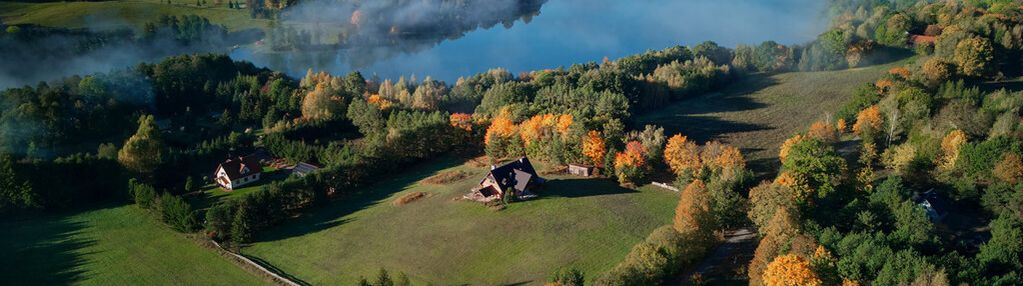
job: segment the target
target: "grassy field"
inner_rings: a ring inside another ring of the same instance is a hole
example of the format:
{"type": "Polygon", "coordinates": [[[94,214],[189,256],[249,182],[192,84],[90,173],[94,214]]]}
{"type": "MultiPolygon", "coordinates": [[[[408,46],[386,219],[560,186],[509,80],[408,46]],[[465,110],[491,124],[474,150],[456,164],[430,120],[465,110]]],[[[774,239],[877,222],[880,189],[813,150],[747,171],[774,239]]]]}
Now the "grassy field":
{"type": "Polygon", "coordinates": [[[452,159],[443,159],[438,162],[417,166],[410,171],[388,178],[361,196],[347,199],[264,233],[254,245],[243,249],[243,253],[261,258],[288,273],[313,284],[342,285],[355,283],[359,276],[372,277],[382,267],[394,272],[406,272],[414,282],[451,283],[469,283],[477,285],[528,284],[542,283],[553,270],[568,265],[576,267],[591,277],[603,272],[622,259],[632,246],[643,239],[657,226],[670,223],[677,198],[674,192],[647,187],[636,190],[625,189],[610,181],[551,176],[538,199],[514,204],[501,211],[492,210],[478,203],[456,200],[478,182],[488,167],[470,167],[452,159]],[[418,181],[438,173],[460,170],[470,173],[469,177],[444,185],[429,185],[418,181]],[[400,207],[391,202],[409,192],[425,192],[431,195],[400,207]]]}
{"type": "Polygon", "coordinates": [[[0,222],[3,233],[0,237],[0,281],[7,285],[125,285],[259,285],[267,283],[207,249],[162,225],[150,215],[132,205],[93,210],[67,216],[49,216],[25,220],[0,222]]]}
{"type": "Polygon", "coordinates": [[[229,30],[234,31],[250,28],[266,28],[268,20],[252,19],[247,9],[228,9],[226,1],[208,1],[207,6],[197,7],[194,1],[174,0],[168,5],[166,1],[152,0],[122,0],[120,1],[29,3],[13,2],[0,2],[0,18],[6,24],[34,24],[52,27],[104,29],[122,28],[126,26],[140,29],[146,22],[155,21],[160,15],[196,15],[209,18],[212,22],[226,26],[229,30]]]}
{"type": "Polygon", "coordinates": [[[838,111],[851,97],[852,93],[863,84],[873,82],[888,69],[904,62],[839,71],[784,73],[770,76],[754,75],[719,92],[682,101],[660,110],[640,115],[636,119],[638,126],[649,124],[664,126],[666,134],[680,133],[700,142],[718,140],[741,148],[754,169],[760,173],[771,172],[778,166],[777,153],[782,142],[797,132],[805,131],[814,121],[824,119],[838,111]]]}

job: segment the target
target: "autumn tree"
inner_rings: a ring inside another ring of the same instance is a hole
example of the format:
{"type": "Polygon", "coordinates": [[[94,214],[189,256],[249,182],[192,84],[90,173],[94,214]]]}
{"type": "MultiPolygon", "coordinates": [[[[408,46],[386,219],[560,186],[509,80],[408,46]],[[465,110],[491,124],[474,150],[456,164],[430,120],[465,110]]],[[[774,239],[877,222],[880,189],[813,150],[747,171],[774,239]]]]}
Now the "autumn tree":
{"type": "Polygon", "coordinates": [[[471,114],[461,113],[454,113],[450,115],[449,120],[451,126],[468,132],[473,132],[473,120],[471,114]]]}
{"type": "Polygon", "coordinates": [[[328,90],[327,84],[323,83],[318,83],[315,88],[306,95],[303,99],[301,107],[302,114],[304,118],[313,120],[328,119],[345,114],[343,104],[340,97],[332,95],[328,90]]]}
{"type": "Polygon", "coordinates": [[[750,279],[750,285],[765,285],[764,275],[769,263],[775,259],[779,254],[784,246],[789,244],[790,241],[799,234],[799,226],[797,211],[784,208],[779,208],[774,213],[767,225],[759,230],[763,237],[758,245],[748,268],[748,275],[750,279]]]}
{"type": "Polygon", "coordinates": [[[941,143],[941,148],[942,152],[941,156],[937,158],[938,160],[937,165],[942,169],[946,171],[953,170],[958,159],[962,147],[967,141],[967,134],[961,130],[957,129],[947,134],[943,139],[941,143]]]}
{"type": "Polygon", "coordinates": [[[862,140],[870,142],[875,142],[880,134],[882,134],[883,120],[880,112],[880,108],[876,105],[874,105],[865,109],[858,113],[856,122],[853,126],[853,130],[862,140]]]}
{"type": "Polygon", "coordinates": [[[936,86],[949,80],[953,76],[954,70],[954,66],[951,64],[938,57],[930,57],[923,65],[922,70],[922,74],[925,81],[929,86],[936,86]]]}
{"type": "Polygon", "coordinates": [[[751,221],[760,228],[764,229],[777,210],[782,209],[788,209],[786,210],[796,209],[797,205],[797,195],[794,189],[783,185],[769,182],[765,182],[753,188],[749,192],[749,197],[750,207],[747,214],[751,221]]]}
{"type": "Polygon", "coordinates": [[[983,76],[988,73],[991,64],[994,58],[994,49],[991,43],[988,39],[979,37],[970,37],[959,42],[955,48],[953,58],[961,74],[966,76],[977,77],[983,76]]]}
{"type": "Polygon", "coordinates": [[[827,122],[823,121],[818,121],[813,123],[807,133],[807,137],[814,138],[826,143],[832,144],[838,141],[838,137],[839,133],[837,129],[831,124],[827,122]]]}
{"type": "Polygon", "coordinates": [[[144,115],[139,118],[139,126],[135,134],[130,137],[118,153],[118,161],[129,170],[139,173],[148,174],[156,170],[163,162],[163,144],[153,115],[144,115]]]}
{"type": "Polygon", "coordinates": [[[784,141],[780,148],[779,153],[779,158],[782,162],[787,158],[793,146],[799,143],[805,139],[804,135],[797,134],[792,137],[784,141]]]}
{"type": "Polygon", "coordinates": [[[1019,154],[1008,152],[1004,155],[1003,159],[996,164],[993,172],[995,177],[1003,181],[1014,185],[1023,182],[1023,160],[1019,154]]]}
{"type": "Polygon", "coordinates": [[[638,141],[631,141],[626,144],[626,148],[624,152],[620,152],[615,155],[615,159],[614,166],[620,183],[626,184],[624,183],[634,182],[640,179],[645,175],[647,163],[645,160],[646,152],[645,147],[638,141]]]}
{"type": "Polygon", "coordinates": [[[677,134],[668,139],[664,152],[664,161],[676,176],[688,178],[692,178],[700,176],[702,172],[702,163],[700,157],[699,148],[695,143],[688,140],[687,137],[677,134]]]}
{"type": "Polygon", "coordinates": [[[822,285],[821,280],[811,267],[808,260],[797,255],[791,254],[776,257],[767,267],[763,275],[763,281],[765,286],[817,286],[822,285]]]}
{"type": "Polygon", "coordinates": [[[586,136],[583,137],[582,150],[583,155],[595,166],[602,166],[604,162],[605,155],[607,151],[604,139],[599,132],[594,130],[595,131],[589,131],[586,136]]]}
{"type": "Polygon", "coordinates": [[[486,148],[487,155],[493,160],[499,160],[507,156],[512,155],[510,150],[515,150],[516,147],[521,147],[521,138],[518,134],[518,129],[514,122],[506,115],[500,115],[493,119],[485,134],[484,141],[486,148]]]}
{"type": "Polygon", "coordinates": [[[688,236],[698,237],[698,241],[707,241],[714,228],[712,224],[712,218],[710,214],[710,196],[703,181],[701,180],[696,180],[687,185],[681,194],[676,210],[673,222],[674,227],[678,232],[688,236]]]}

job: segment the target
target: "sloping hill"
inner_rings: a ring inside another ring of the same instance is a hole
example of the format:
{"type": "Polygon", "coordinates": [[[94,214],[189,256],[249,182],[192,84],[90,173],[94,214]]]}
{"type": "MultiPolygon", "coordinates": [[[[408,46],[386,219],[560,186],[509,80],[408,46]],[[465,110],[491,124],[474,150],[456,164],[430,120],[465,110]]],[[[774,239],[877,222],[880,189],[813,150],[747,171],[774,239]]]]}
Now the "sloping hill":
{"type": "Polygon", "coordinates": [[[203,248],[194,242],[162,225],[152,215],[132,205],[85,211],[79,214],[46,216],[24,220],[0,222],[4,235],[0,235],[0,281],[8,285],[122,285],[126,284],[145,285],[264,285],[268,283],[242,269],[210,250],[203,248]]]}
{"type": "Polygon", "coordinates": [[[797,132],[804,131],[814,121],[827,118],[828,114],[833,114],[848,101],[855,89],[880,77],[884,71],[899,63],[881,65],[840,71],[784,73],[770,76],[754,75],[731,86],[720,92],[692,98],[674,104],[661,110],[636,116],[637,126],[651,124],[663,126],[667,135],[680,133],[700,142],[717,140],[740,147],[755,171],[761,174],[771,172],[778,166],[777,153],[782,142],[797,132]]]}

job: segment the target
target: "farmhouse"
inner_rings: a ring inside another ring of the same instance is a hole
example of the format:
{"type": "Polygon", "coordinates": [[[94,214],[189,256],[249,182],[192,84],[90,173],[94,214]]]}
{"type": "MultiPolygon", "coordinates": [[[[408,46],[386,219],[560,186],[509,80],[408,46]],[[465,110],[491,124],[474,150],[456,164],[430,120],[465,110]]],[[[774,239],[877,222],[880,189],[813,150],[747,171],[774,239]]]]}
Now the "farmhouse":
{"type": "Polygon", "coordinates": [[[532,191],[546,180],[538,176],[534,168],[526,156],[501,166],[492,166],[486,177],[482,179],[478,186],[473,189],[470,193],[464,196],[464,198],[475,201],[484,202],[491,202],[499,200],[505,196],[505,192],[511,191],[510,195],[516,199],[529,199],[537,197],[532,191]]]}
{"type": "Polygon", "coordinates": [[[218,166],[214,175],[216,183],[223,188],[227,190],[231,190],[259,181],[262,170],[261,164],[258,158],[252,155],[229,159],[218,166]]]}

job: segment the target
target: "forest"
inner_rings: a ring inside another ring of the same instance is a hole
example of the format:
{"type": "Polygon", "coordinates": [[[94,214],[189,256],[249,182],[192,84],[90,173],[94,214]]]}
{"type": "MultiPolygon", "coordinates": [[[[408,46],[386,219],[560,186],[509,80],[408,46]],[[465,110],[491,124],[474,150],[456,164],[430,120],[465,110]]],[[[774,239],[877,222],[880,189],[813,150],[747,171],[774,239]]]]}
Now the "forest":
{"type": "MultiPolygon", "coordinates": [[[[481,157],[493,164],[524,156],[547,165],[578,164],[599,167],[603,176],[628,189],[665,180],[681,191],[672,222],[651,232],[605,273],[580,273],[569,265],[552,273],[549,285],[651,285],[683,281],[696,285],[721,282],[697,273],[682,277],[721,243],[725,232],[746,227],[756,230],[756,246],[742,278],[751,285],[1023,285],[1023,129],[1023,8],[1017,0],[926,1],[836,0],[831,3],[832,24],[811,43],[787,46],[772,41],[728,48],[709,41],[689,46],[680,45],[620,58],[515,74],[499,68],[447,82],[412,76],[385,80],[352,72],[341,76],[311,69],[301,79],[220,54],[190,53],[231,44],[227,30],[199,17],[165,17],[146,25],[141,35],[128,30],[100,33],[19,25],[5,26],[0,46],[15,48],[0,55],[0,62],[42,62],[123,45],[130,47],[161,45],[158,39],[172,38],[188,52],[107,72],[76,75],[0,91],[0,214],[27,218],[115,202],[136,204],[173,229],[240,249],[267,231],[324,206],[354,199],[383,177],[444,156],[481,157]],[[766,175],[752,172],[742,149],[716,140],[701,142],[654,125],[637,125],[635,116],[719,90],[751,77],[789,72],[841,70],[897,61],[901,64],[860,87],[841,109],[793,134],[777,151],[778,169],[766,175]],[[306,162],[323,167],[310,175],[276,180],[238,198],[200,207],[192,197],[213,181],[210,170],[228,156],[248,155],[261,149],[290,163],[306,162]],[[53,174],[69,174],[77,180],[53,180],[53,174]],[[31,58],[45,52],[48,59],[31,58]]],[[[356,9],[347,24],[394,31],[394,18],[366,18],[356,9]]],[[[420,30],[459,34],[464,27],[445,32],[434,27],[400,26],[403,34],[420,30]]],[[[364,279],[359,284],[394,285],[384,269],[374,284],[364,279]]]]}

